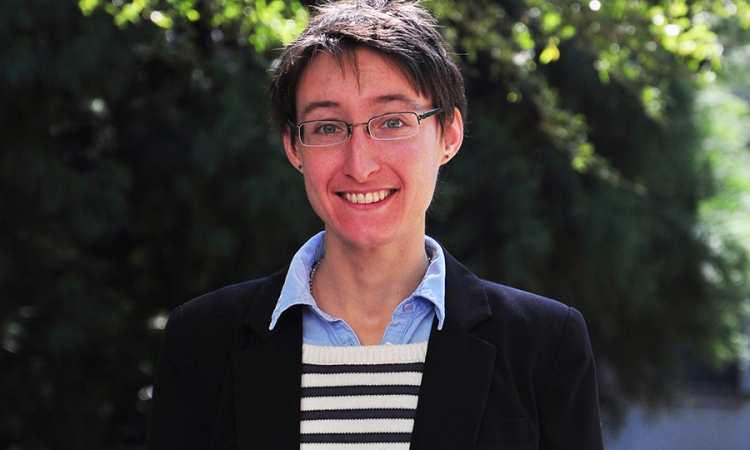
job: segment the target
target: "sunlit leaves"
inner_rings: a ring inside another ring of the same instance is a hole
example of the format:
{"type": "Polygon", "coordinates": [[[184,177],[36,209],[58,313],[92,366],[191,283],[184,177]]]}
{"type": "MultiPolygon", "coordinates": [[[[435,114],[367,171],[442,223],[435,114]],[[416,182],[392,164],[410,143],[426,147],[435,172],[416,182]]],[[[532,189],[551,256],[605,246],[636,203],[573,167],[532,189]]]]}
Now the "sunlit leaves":
{"type": "Polygon", "coordinates": [[[705,6],[705,10],[713,13],[723,18],[736,17],[739,21],[741,26],[746,28],[750,27],[750,3],[744,0],[737,0],[733,1],[721,1],[709,2],[705,6]]]}
{"type": "Polygon", "coordinates": [[[653,86],[645,86],[641,92],[641,100],[648,115],[656,119],[661,119],[663,116],[663,101],[661,95],[661,90],[653,86]]]}
{"type": "Polygon", "coordinates": [[[79,0],[79,7],[84,15],[88,16],[99,6],[100,2],[99,0],[79,0]]]}
{"type": "MultiPolygon", "coordinates": [[[[496,62],[490,68],[490,77],[503,77],[514,83],[535,78],[536,63],[549,64],[561,59],[561,43],[572,40],[587,48],[594,59],[593,65],[602,84],[609,84],[613,78],[628,84],[634,92],[641,92],[644,111],[657,121],[669,99],[651,95],[661,90],[655,88],[667,54],[675,55],[687,69],[694,71],[704,70],[707,62],[713,71],[720,68],[722,48],[715,33],[709,27],[710,16],[726,17],[735,16],[746,26],[750,26],[750,7],[747,0],[713,1],[661,0],[653,3],[640,0],[622,0],[581,2],[573,0],[550,2],[542,0],[526,0],[520,14],[511,18],[501,5],[491,0],[478,0],[470,3],[451,0],[436,0],[427,4],[447,26],[444,30],[446,37],[468,62],[475,62],[479,52],[489,53],[496,62]]],[[[308,19],[308,11],[296,0],[210,0],[199,13],[195,0],[79,0],[79,6],[86,15],[101,6],[113,15],[118,26],[148,20],[163,28],[171,28],[180,17],[195,22],[207,13],[210,26],[217,29],[239,25],[240,36],[261,53],[290,41],[301,31],[308,19]]],[[[530,84],[543,90],[544,83],[531,80],[530,84]]],[[[515,102],[521,95],[517,89],[511,89],[515,102]]],[[[540,91],[540,97],[552,97],[540,91]]]]}
{"type": "Polygon", "coordinates": [[[130,23],[137,23],[143,20],[148,20],[160,27],[167,29],[173,28],[176,20],[184,19],[190,22],[196,22],[201,19],[202,14],[209,13],[208,21],[210,26],[219,29],[239,24],[241,33],[259,54],[289,42],[301,32],[309,17],[307,10],[296,0],[212,0],[200,9],[197,0],[114,0],[79,0],[79,7],[84,14],[88,15],[98,8],[102,8],[113,15],[116,25],[123,27],[130,23]]]}
{"type": "Polygon", "coordinates": [[[248,35],[250,43],[260,52],[278,45],[279,41],[284,44],[288,43],[301,32],[308,20],[308,13],[297,1],[287,4],[281,0],[272,0],[269,4],[262,0],[255,0],[253,6],[248,6],[242,10],[246,16],[242,23],[242,31],[248,35]]]}
{"type": "Polygon", "coordinates": [[[536,44],[527,26],[520,22],[517,22],[513,27],[513,37],[516,41],[519,47],[524,50],[532,50],[535,48],[536,44]]]}
{"type": "Polygon", "coordinates": [[[149,16],[150,20],[157,25],[163,28],[168,29],[173,26],[173,22],[169,16],[159,11],[153,11],[149,16]]]}
{"type": "MultiPolygon", "coordinates": [[[[640,0],[620,0],[581,2],[574,0],[551,2],[540,0],[526,0],[520,12],[512,17],[492,0],[483,0],[467,3],[450,0],[436,0],[428,5],[445,21],[460,28],[461,41],[452,43],[471,62],[475,61],[477,52],[487,52],[495,61],[489,68],[489,77],[502,77],[508,81],[510,90],[508,101],[520,101],[521,94],[516,84],[529,86],[537,104],[555,100],[555,96],[546,91],[546,85],[536,73],[536,63],[550,64],[561,59],[561,44],[573,40],[578,47],[586,49],[593,58],[593,66],[602,84],[610,84],[614,79],[640,99],[644,112],[655,121],[661,120],[670,101],[663,86],[658,85],[673,67],[672,58],[678,61],[680,69],[711,74],[721,66],[722,46],[709,24],[712,16],[750,16],[747,0],[738,0],[734,3],[706,1],[666,0],[651,2],[640,0]]],[[[577,170],[590,165],[589,148],[568,138],[556,136],[554,140],[566,154],[569,148],[578,148],[571,162],[577,170]]],[[[569,125],[560,114],[544,114],[548,131],[569,125]]],[[[544,105],[554,112],[560,106],[553,104],[544,105]]],[[[448,26],[446,35],[451,39],[455,32],[448,26]]]]}
{"type": "MultiPolygon", "coordinates": [[[[722,195],[716,195],[701,205],[701,215],[710,232],[720,237],[735,236],[750,251],[750,175],[750,154],[746,147],[750,139],[750,105],[728,87],[715,84],[701,91],[698,97],[697,120],[707,137],[703,144],[705,151],[705,162],[719,175],[717,189],[722,195]]],[[[746,70],[750,64],[750,57],[742,61],[730,61],[730,65],[736,64],[737,69],[746,70]]]]}
{"type": "Polygon", "coordinates": [[[546,64],[558,60],[560,56],[560,51],[557,45],[558,41],[555,39],[550,39],[550,41],[545,48],[540,54],[539,59],[541,63],[546,64]]]}
{"type": "Polygon", "coordinates": [[[649,29],[653,40],[670,52],[681,57],[687,66],[692,70],[697,70],[703,61],[709,61],[714,68],[719,68],[722,49],[715,33],[710,30],[705,22],[705,13],[690,11],[687,5],[681,2],[675,2],[666,8],[654,7],[649,10],[651,22],[649,29]]]}
{"type": "Polygon", "coordinates": [[[561,25],[562,21],[561,15],[554,11],[550,11],[543,15],[541,20],[542,26],[543,31],[547,33],[551,33],[557,30],[560,25],[561,25]]]}
{"type": "Polygon", "coordinates": [[[200,13],[196,9],[196,4],[198,0],[167,0],[170,5],[168,9],[171,13],[173,11],[176,16],[181,16],[187,18],[191,22],[195,22],[200,19],[200,13]]]}
{"type": "MultiPolygon", "coordinates": [[[[108,2],[104,3],[104,9],[115,17],[115,22],[118,26],[122,27],[130,23],[137,23],[144,19],[151,20],[151,17],[154,12],[153,8],[158,2],[158,0],[134,0],[131,2],[124,2],[124,0],[116,0],[110,3],[108,2]]],[[[163,25],[169,18],[160,14],[155,16],[163,25]]]]}
{"type": "Polygon", "coordinates": [[[576,34],[576,29],[574,26],[570,25],[566,25],[560,29],[559,35],[560,39],[565,40],[567,40],[573,38],[576,34]]]}

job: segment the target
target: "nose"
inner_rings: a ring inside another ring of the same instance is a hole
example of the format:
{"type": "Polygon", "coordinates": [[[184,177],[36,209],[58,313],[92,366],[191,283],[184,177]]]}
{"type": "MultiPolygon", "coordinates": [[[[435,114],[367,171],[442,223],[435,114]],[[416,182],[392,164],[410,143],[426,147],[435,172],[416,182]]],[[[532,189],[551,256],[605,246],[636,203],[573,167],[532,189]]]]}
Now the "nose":
{"type": "Polygon", "coordinates": [[[377,149],[376,150],[377,142],[369,136],[369,132],[366,122],[349,125],[350,136],[345,144],[347,147],[347,153],[343,168],[344,173],[358,182],[363,182],[367,180],[369,176],[378,171],[380,166],[377,149]],[[357,127],[360,125],[364,127],[357,127]]]}

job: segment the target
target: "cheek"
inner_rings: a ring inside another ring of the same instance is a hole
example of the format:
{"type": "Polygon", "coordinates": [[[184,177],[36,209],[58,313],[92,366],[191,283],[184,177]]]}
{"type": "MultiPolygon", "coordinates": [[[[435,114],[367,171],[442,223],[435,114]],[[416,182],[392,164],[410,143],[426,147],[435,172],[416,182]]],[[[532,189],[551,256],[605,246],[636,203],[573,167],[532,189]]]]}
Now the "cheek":
{"type": "Polygon", "coordinates": [[[434,186],[436,182],[439,171],[443,161],[443,152],[440,151],[436,145],[432,145],[426,153],[422,155],[421,162],[421,171],[424,182],[434,186]]]}
{"type": "Polygon", "coordinates": [[[305,188],[308,199],[316,212],[320,214],[327,195],[329,183],[331,179],[331,166],[316,158],[314,159],[307,159],[303,175],[305,188]]]}
{"type": "Polygon", "coordinates": [[[400,167],[408,171],[401,172],[403,178],[409,180],[414,191],[418,198],[418,202],[426,207],[431,203],[435,190],[440,164],[431,156],[424,155],[424,157],[405,162],[400,167]]]}
{"type": "Polygon", "coordinates": [[[308,175],[305,175],[305,188],[308,201],[316,215],[325,221],[327,208],[325,207],[324,196],[324,192],[321,192],[321,187],[314,183],[308,175]]]}
{"type": "Polygon", "coordinates": [[[322,190],[326,187],[321,184],[316,176],[316,172],[314,170],[310,170],[304,174],[304,182],[306,191],[308,198],[311,202],[315,202],[315,199],[323,195],[322,190]]]}

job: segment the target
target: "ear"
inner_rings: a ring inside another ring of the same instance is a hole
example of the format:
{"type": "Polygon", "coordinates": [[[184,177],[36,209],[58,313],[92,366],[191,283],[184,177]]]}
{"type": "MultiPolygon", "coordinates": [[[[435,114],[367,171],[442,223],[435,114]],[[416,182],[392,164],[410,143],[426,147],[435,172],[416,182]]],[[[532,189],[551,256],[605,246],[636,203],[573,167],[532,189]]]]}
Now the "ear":
{"type": "Polygon", "coordinates": [[[459,150],[463,141],[464,131],[462,115],[457,107],[454,110],[453,120],[446,124],[443,132],[444,154],[441,164],[444,164],[451,160],[459,150]]]}
{"type": "Polygon", "coordinates": [[[293,143],[294,138],[291,133],[288,131],[283,134],[283,141],[285,152],[289,161],[295,168],[299,170],[302,165],[301,155],[300,155],[294,142],[293,143]]]}

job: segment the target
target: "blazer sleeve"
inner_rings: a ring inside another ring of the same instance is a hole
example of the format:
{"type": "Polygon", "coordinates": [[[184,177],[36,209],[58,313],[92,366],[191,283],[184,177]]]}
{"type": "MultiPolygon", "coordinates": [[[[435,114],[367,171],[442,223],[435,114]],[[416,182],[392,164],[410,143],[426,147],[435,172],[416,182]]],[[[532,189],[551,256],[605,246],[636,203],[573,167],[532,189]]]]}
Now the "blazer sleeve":
{"type": "Polygon", "coordinates": [[[201,379],[201,375],[194,358],[194,351],[190,341],[191,337],[181,306],[174,310],[170,316],[164,334],[154,384],[152,402],[150,410],[146,446],[148,450],[175,449],[205,449],[209,447],[211,437],[210,428],[206,425],[211,423],[205,400],[205,384],[201,379]]]}
{"type": "Polygon", "coordinates": [[[540,406],[540,449],[557,450],[603,450],[602,434],[595,367],[586,325],[582,316],[575,308],[569,308],[569,312],[550,366],[546,384],[543,389],[544,394],[540,406]]]}

